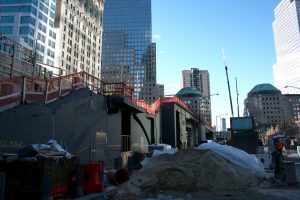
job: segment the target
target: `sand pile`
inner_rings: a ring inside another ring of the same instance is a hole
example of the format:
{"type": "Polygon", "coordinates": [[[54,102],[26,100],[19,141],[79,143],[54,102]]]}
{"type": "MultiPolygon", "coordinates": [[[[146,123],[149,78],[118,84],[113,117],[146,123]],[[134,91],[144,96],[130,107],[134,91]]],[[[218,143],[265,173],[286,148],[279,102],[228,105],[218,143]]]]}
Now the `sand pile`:
{"type": "Polygon", "coordinates": [[[159,191],[193,192],[198,192],[203,191],[215,194],[222,195],[229,192],[240,191],[245,190],[252,186],[257,186],[262,180],[262,178],[258,177],[250,172],[228,161],[214,152],[209,150],[202,150],[191,149],[187,150],[184,150],[173,155],[165,154],[152,158],[152,160],[136,174],[131,179],[128,183],[125,184],[113,193],[113,199],[135,199],[146,193],[155,193],[159,191]]]}

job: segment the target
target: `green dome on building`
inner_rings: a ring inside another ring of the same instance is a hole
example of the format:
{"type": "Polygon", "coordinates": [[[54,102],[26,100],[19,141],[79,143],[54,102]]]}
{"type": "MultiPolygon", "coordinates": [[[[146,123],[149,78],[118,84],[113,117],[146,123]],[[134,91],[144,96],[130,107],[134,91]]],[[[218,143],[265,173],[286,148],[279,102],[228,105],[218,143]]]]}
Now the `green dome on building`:
{"type": "Polygon", "coordinates": [[[198,88],[194,87],[184,87],[186,88],[182,88],[176,95],[178,97],[195,97],[202,96],[202,94],[200,90],[198,88]]]}
{"type": "Polygon", "coordinates": [[[266,84],[259,84],[254,87],[248,94],[248,98],[250,96],[264,94],[281,94],[281,91],[279,90],[271,84],[270,84],[264,83],[266,84]]]}

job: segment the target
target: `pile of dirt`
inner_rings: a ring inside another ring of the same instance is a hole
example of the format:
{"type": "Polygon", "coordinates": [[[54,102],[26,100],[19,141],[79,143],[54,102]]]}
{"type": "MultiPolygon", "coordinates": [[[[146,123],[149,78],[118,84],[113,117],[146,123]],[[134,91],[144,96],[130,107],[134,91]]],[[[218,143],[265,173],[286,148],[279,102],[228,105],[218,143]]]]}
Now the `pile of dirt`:
{"type": "Polygon", "coordinates": [[[130,181],[125,184],[116,191],[113,192],[113,199],[137,199],[141,196],[147,193],[156,193],[160,191],[191,192],[198,192],[203,191],[218,195],[223,195],[237,191],[242,191],[257,185],[262,182],[262,178],[257,176],[246,170],[232,163],[210,150],[205,150],[187,149],[172,155],[168,154],[165,154],[152,158],[150,162],[145,166],[136,174],[132,177],[130,181]]]}

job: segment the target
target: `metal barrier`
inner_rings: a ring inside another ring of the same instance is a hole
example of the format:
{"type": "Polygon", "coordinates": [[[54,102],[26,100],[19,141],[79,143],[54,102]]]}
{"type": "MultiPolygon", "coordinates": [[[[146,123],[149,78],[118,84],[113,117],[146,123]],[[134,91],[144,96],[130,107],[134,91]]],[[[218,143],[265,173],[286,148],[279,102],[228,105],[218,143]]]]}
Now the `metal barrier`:
{"type": "Polygon", "coordinates": [[[121,135],[121,151],[124,152],[130,151],[130,135],[121,135]]]}

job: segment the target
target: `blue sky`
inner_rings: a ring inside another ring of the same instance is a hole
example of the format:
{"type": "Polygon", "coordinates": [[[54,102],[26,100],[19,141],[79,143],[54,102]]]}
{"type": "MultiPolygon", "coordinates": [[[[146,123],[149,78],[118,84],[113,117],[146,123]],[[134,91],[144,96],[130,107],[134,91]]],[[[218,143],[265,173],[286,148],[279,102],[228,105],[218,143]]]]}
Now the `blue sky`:
{"type": "Polygon", "coordinates": [[[153,41],[157,43],[157,82],[165,85],[165,94],[175,94],[180,90],[181,71],[193,67],[209,71],[211,84],[211,94],[218,93],[221,95],[212,97],[212,114],[213,126],[215,123],[215,117],[221,114],[228,113],[227,117],[227,127],[229,127],[229,118],[231,113],[226,74],[223,61],[221,48],[223,48],[226,56],[233,103],[234,115],[237,116],[237,107],[235,83],[235,77],[237,77],[238,84],[240,111],[241,116],[243,113],[243,104],[248,92],[257,84],[266,83],[273,83],[272,65],[276,62],[272,27],[272,23],[274,19],[274,9],[281,0],[252,0],[248,1],[228,0],[220,0],[216,1],[208,0],[152,0],[152,25],[153,41]]]}

